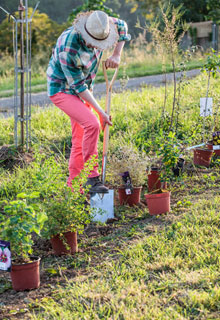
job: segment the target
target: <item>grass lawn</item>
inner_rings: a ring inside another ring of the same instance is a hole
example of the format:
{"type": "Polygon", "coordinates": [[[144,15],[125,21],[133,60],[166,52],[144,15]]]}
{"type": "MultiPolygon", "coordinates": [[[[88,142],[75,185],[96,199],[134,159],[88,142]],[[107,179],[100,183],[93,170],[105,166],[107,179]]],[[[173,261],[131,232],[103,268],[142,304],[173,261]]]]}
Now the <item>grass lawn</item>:
{"type": "MultiPolygon", "coordinates": [[[[147,193],[147,175],[144,171],[145,179],[140,206],[133,208],[118,205],[117,191],[115,191],[115,220],[103,225],[93,223],[87,226],[84,233],[79,236],[79,247],[82,251],[72,256],[54,257],[49,240],[36,237],[34,248],[35,254],[41,256],[41,285],[39,289],[28,292],[15,293],[11,288],[9,274],[0,273],[0,319],[56,319],[60,320],[79,319],[162,320],[220,319],[220,289],[219,285],[220,273],[219,268],[220,240],[220,194],[219,157],[214,156],[210,168],[195,168],[192,164],[193,152],[185,150],[187,146],[201,142],[203,126],[202,120],[199,116],[199,98],[205,95],[207,78],[202,75],[186,83],[182,88],[179,103],[179,117],[176,135],[183,148],[183,154],[186,164],[182,179],[173,180],[169,186],[171,193],[171,212],[160,216],[150,216],[144,200],[144,193],[147,193]]],[[[19,192],[41,191],[43,197],[47,197],[47,190],[58,177],[56,169],[62,166],[62,178],[66,178],[71,139],[71,131],[69,119],[54,106],[45,110],[39,109],[33,110],[32,125],[33,146],[29,153],[21,154],[11,147],[8,158],[0,151],[0,201],[4,199],[14,199],[19,192]],[[53,159],[54,166],[47,166],[47,159],[53,159]]],[[[164,88],[143,88],[141,92],[127,92],[112,95],[112,112],[113,126],[110,131],[110,139],[109,154],[114,153],[123,141],[124,145],[132,143],[140,150],[146,151],[146,157],[153,158],[158,141],[163,141],[166,128],[161,130],[161,112],[164,100],[164,88]]],[[[13,144],[13,119],[0,120],[0,146],[13,144]]],[[[216,111],[220,95],[220,77],[211,80],[210,94],[214,99],[213,107],[216,111]]],[[[171,111],[173,86],[169,86],[168,91],[166,114],[167,120],[171,111]]],[[[205,121],[206,139],[210,139],[213,121],[211,117],[205,121]]],[[[99,147],[101,164],[101,155],[103,134],[101,134],[99,147]]],[[[104,108],[104,98],[99,102],[104,108]]],[[[215,130],[219,130],[218,122],[215,130]]]]}

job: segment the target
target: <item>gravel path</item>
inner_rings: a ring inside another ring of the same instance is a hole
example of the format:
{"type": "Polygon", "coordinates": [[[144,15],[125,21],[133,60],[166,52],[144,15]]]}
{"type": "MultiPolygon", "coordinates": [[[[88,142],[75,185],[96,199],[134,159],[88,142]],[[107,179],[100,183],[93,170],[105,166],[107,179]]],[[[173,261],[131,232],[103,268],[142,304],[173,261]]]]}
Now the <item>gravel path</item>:
{"type": "MultiPolygon", "coordinates": [[[[140,90],[144,86],[160,86],[164,85],[164,75],[151,75],[153,76],[148,76],[136,78],[129,79],[126,88],[130,90],[140,90]]],[[[46,91],[41,93],[36,93],[32,94],[32,105],[46,106],[51,103],[48,97],[46,91]]],[[[8,98],[0,98],[0,113],[6,113],[12,111],[14,103],[13,97],[8,98]]],[[[96,98],[100,98],[101,96],[105,94],[105,83],[99,83],[94,86],[94,94],[96,98]]],[[[186,73],[187,77],[190,78],[194,77],[200,74],[200,69],[191,70],[186,73]]],[[[116,80],[114,84],[113,89],[114,92],[119,92],[121,88],[120,80],[116,80]]],[[[169,73],[167,76],[167,81],[171,82],[173,78],[173,74],[169,73]]],[[[180,78],[181,73],[179,72],[177,75],[177,79],[180,78]]]]}

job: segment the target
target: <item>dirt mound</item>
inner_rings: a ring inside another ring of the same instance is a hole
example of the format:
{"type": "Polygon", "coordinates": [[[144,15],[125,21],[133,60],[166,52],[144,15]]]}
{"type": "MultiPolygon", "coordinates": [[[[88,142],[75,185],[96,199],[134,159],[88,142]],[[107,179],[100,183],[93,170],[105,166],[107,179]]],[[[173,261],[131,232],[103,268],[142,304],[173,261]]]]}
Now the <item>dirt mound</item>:
{"type": "Polygon", "coordinates": [[[22,168],[27,164],[28,164],[33,161],[33,154],[31,150],[27,152],[27,151],[22,150],[22,148],[20,147],[16,148],[15,146],[3,145],[5,146],[0,147],[0,167],[5,168],[3,169],[13,170],[13,168],[18,167],[22,167],[22,168]]]}

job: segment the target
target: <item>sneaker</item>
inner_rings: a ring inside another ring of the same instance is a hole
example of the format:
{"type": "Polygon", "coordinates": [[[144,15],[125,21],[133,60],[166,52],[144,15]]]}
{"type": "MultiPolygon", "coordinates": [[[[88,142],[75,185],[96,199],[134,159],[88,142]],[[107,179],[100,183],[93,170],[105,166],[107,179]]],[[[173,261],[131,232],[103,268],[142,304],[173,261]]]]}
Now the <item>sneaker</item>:
{"type": "Polygon", "coordinates": [[[108,188],[104,186],[102,182],[99,180],[99,176],[91,178],[88,178],[86,183],[85,185],[90,187],[89,191],[90,195],[92,193],[108,193],[108,188]]]}

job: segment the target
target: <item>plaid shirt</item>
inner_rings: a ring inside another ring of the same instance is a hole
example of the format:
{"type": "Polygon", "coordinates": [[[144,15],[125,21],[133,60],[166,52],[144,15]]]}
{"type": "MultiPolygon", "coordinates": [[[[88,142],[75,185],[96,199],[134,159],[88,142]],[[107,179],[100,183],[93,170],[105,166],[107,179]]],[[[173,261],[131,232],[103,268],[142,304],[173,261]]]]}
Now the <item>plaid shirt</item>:
{"type": "MultiPolygon", "coordinates": [[[[63,32],[58,39],[48,66],[47,73],[48,95],[52,96],[59,92],[64,92],[70,94],[77,95],[87,89],[92,88],[96,74],[98,70],[99,63],[102,56],[102,51],[94,48],[88,48],[85,44],[85,42],[80,34],[75,31],[73,26],[63,32]]],[[[127,24],[122,20],[116,18],[112,18],[117,27],[119,35],[119,41],[129,41],[131,37],[127,32],[127,24]]]]}

